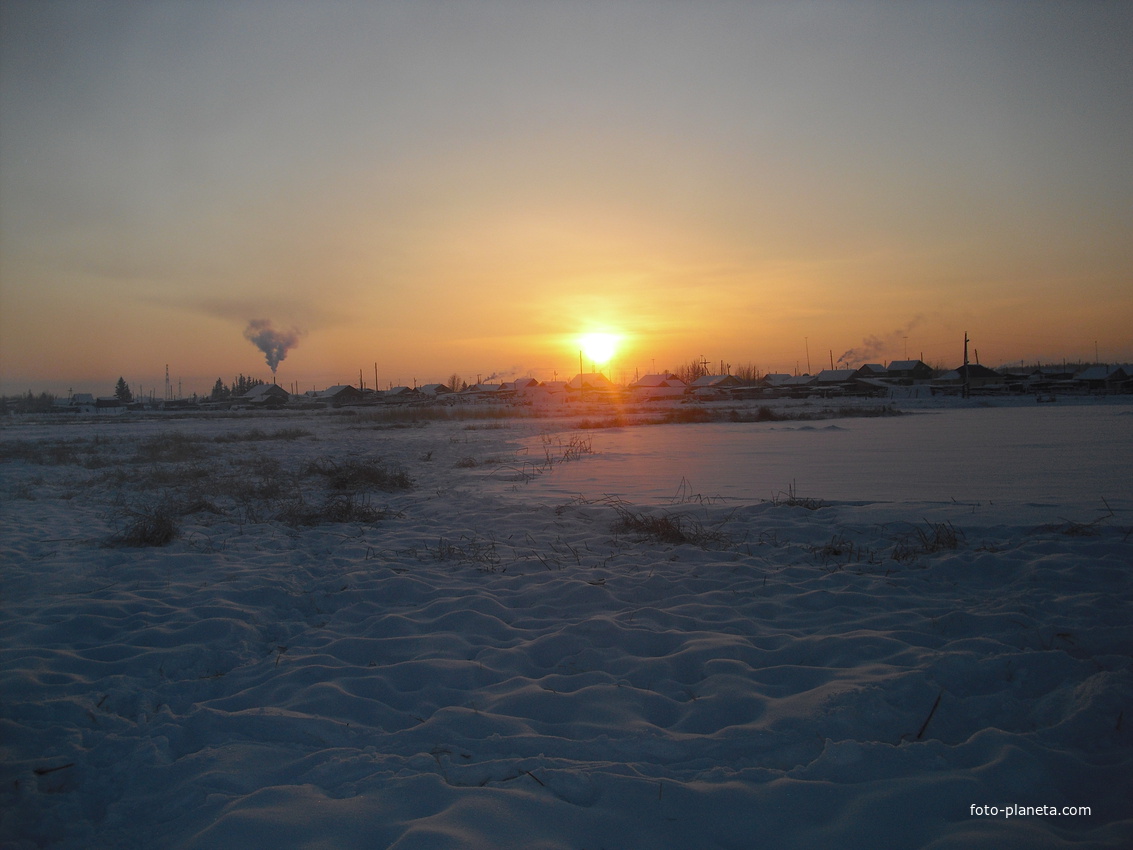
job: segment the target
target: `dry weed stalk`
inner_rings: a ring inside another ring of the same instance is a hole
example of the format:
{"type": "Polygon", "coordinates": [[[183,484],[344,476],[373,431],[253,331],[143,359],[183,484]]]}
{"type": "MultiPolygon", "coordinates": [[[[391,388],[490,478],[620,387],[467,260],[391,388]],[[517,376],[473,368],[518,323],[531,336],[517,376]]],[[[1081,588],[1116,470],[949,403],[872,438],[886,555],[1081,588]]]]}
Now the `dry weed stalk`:
{"type": "Polygon", "coordinates": [[[771,504],[775,506],[798,507],[813,511],[823,507],[823,503],[819,500],[815,498],[797,496],[796,485],[793,480],[786,492],[782,491],[772,497],[771,504]]]}
{"type": "Polygon", "coordinates": [[[961,541],[965,539],[963,533],[950,522],[933,523],[925,519],[925,527],[917,527],[910,533],[903,536],[896,541],[890,556],[898,562],[906,562],[914,560],[921,555],[930,554],[944,550],[955,550],[961,541]]]}

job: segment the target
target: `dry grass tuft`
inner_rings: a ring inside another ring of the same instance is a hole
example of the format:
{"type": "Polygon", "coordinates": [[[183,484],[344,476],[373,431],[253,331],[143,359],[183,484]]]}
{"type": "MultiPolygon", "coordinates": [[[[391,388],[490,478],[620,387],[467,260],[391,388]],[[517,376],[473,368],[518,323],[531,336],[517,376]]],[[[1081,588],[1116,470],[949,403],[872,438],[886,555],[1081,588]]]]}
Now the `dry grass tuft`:
{"type": "Polygon", "coordinates": [[[911,561],[922,555],[930,554],[945,550],[955,550],[964,539],[963,533],[950,522],[933,523],[926,520],[924,527],[917,527],[897,540],[891,552],[891,557],[898,562],[906,562],[911,561]]]}
{"type": "Polygon", "coordinates": [[[286,503],[275,514],[276,519],[292,527],[313,526],[331,523],[356,523],[371,524],[390,517],[390,511],[374,508],[366,497],[340,493],[331,495],[317,503],[309,503],[301,497],[286,503]]]}
{"type": "Polygon", "coordinates": [[[795,483],[793,482],[788,487],[787,491],[781,491],[772,498],[771,503],[776,506],[797,507],[801,507],[808,510],[816,510],[824,506],[820,500],[814,498],[798,496],[795,483]]]}
{"type": "Polygon", "coordinates": [[[327,456],[310,462],[301,471],[302,477],[322,476],[330,488],[341,491],[360,491],[370,489],[389,491],[408,489],[412,486],[412,479],[401,469],[389,469],[381,459],[356,459],[336,460],[327,456]]]}
{"type": "Polygon", "coordinates": [[[122,528],[110,538],[107,545],[130,547],[160,547],[170,544],[179,534],[177,512],[171,502],[163,501],[154,505],[138,508],[123,508],[120,516],[123,523],[122,528]]]}
{"type": "Polygon", "coordinates": [[[616,533],[629,533],[638,535],[645,539],[672,545],[689,544],[705,548],[725,548],[731,544],[731,540],[720,531],[706,527],[702,523],[686,514],[676,513],[665,513],[658,515],[642,512],[635,512],[625,503],[614,503],[613,507],[618,516],[611,529],[616,533]]]}

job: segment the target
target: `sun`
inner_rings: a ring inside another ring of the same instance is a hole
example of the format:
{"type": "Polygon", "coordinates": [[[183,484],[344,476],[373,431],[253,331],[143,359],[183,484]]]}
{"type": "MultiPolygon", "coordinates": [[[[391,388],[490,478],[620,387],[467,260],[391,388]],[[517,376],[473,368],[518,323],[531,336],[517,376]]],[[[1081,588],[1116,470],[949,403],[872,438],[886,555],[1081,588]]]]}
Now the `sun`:
{"type": "Polygon", "coordinates": [[[585,334],[578,339],[582,351],[587,360],[594,364],[606,364],[613,358],[616,353],[620,337],[612,333],[597,332],[585,334]]]}

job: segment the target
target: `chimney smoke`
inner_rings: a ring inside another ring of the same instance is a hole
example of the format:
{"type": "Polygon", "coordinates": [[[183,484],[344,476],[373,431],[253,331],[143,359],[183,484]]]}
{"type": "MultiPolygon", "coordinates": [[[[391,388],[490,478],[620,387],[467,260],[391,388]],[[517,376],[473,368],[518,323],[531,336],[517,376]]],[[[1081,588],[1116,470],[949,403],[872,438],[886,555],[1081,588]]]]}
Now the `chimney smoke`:
{"type": "Polygon", "coordinates": [[[274,329],[270,320],[262,319],[254,319],[250,321],[243,335],[264,353],[266,362],[271,370],[274,379],[279,363],[286,358],[287,352],[298,344],[300,333],[296,328],[288,331],[278,331],[274,329]]]}

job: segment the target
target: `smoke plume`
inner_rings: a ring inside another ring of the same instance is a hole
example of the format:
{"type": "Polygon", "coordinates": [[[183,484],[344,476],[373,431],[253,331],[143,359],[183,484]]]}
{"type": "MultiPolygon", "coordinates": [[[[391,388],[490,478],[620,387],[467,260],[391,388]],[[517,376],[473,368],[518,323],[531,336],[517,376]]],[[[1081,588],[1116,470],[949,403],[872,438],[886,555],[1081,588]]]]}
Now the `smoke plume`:
{"type": "Polygon", "coordinates": [[[871,335],[863,339],[861,345],[847,351],[838,358],[838,363],[850,366],[867,362],[887,360],[886,355],[903,348],[902,343],[912,330],[923,321],[923,316],[918,314],[914,317],[902,328],[893,331],[882,337],[871,335]]]}
{"type": "Polygon", "coordinates": [[[245,337],[264,353],[267,364],[270,368],[274,377],[280,362],[284,360],[289,350],[297,345],[301,333],[295,329],[288,331],[278,331],[273,328],[270,320],[262,319],[249,320],[248,326],[244,332],[245,337]]]}

